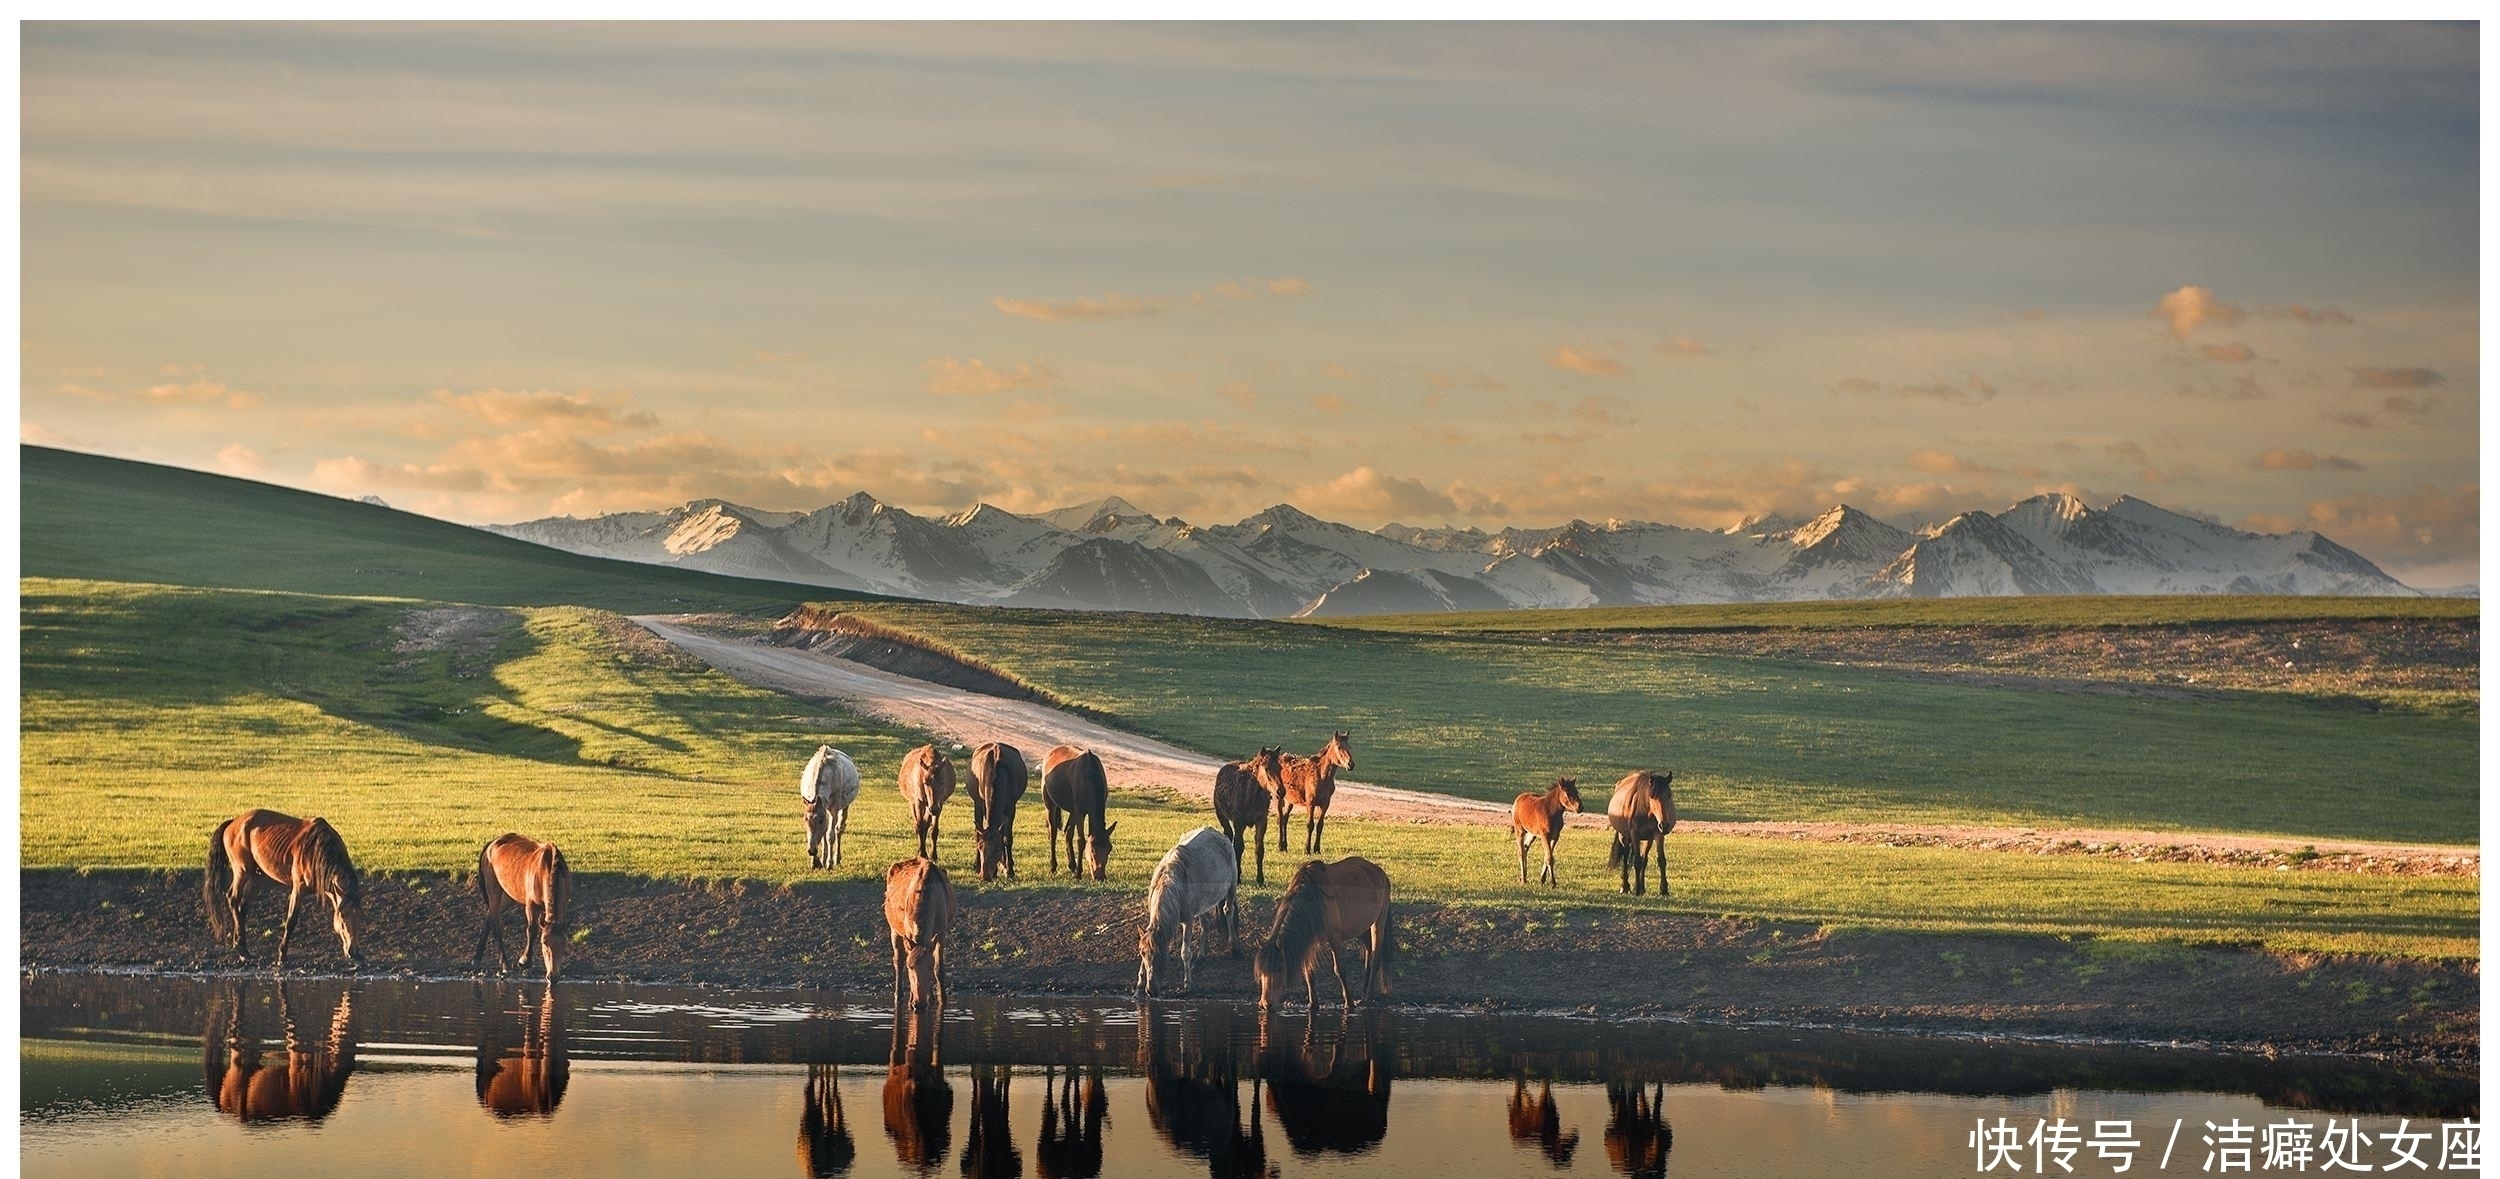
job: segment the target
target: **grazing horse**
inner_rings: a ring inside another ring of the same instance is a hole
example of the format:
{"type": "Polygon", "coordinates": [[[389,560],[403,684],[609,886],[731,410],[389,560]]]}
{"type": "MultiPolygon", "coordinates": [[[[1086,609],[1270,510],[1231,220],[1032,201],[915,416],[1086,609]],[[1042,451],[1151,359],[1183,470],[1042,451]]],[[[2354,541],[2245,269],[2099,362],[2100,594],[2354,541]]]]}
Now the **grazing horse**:
{"type": "Polygon", "coordinates": [[[1044,1115],[1036,1150],[1035,1168],[1040,1179],[1095,1179],[1102,1174],[1104,1158],[1103,1130],[1110,1110],[1101,1065],[1087,1066],[1081,1097],[1076,1070],[1072,1065],[1064,1078],[1057,1077],[1056,1066],[1045,1065],[1044,1115]]]}
{"type": "Polygon", "coordinates": [[[1235,872],[1238,877],[1243,850],[1255,846],[1256,882],[1264,884],[1264,837],[1269,823],[1269,808],[1281,782],[1281,749],[1263,746],[1257,756],[1247,761],[1226,763],[1218,769],[1213,791],[1213,802],[1219,826],[1234,845],[1235,872]]]}
{"type": "Polygon", "coordinates": [[[899,789],[909,807],[918,843],[917,855],[935,859],[939,830],[938,815],[956,787],[954,766],[948,754],[933,745],[924,745],[905,754],[898,772],[899,789]]]}
{"type": "Polygon", "coordinates": [[[1618,1173],[1638,1179],[1665,1179],[1673,1137],[1671,1125],[1663,1111],[1663,1082],[1648,1087],[1637,1081],[1614,1080],[1606,1083],[1610,1118],[1604,1133],[1604,1142],[1610,1165],[1618,1173]]]}
{"type": "Polygon", "coordinates": [[[888,871],[884,910],[890,933],[896,1007],[902,1009],[907,972],[912,1010],[926,1008],[932,998],[941,1010],[944,1003],[943,941],[951,926],[956,910],[955,894],[945,870],[927,857],[919,857],[894,863],[888,871]]]}
{"type": "Polygon", "coordinates": [[[1340,731],[1314,756],[1283,755],[1280,760],[1281,788],[1275,793],[1280,852],[1289,851],[1289,819],[1292,808],[1299,805],[1307,810],[1304,855],[1319,855],[1325,820],[1335,787],[1335,775],[1338,769],[1351,769],[1354,763],[1348,733],[1340,731]]]}
{"type": "Polygon", "coordinates": [[[1539,883],[1557,887],[1556,848],[1565,825],[1564,812],[1579,813],[1582,809],[1582,800],[1575,779],[1564,777],[1542,793],[1521,793],[1515,798],[1511,830],[1517,844],[1520,882],[1527,883],[1527,862],[1531,842],[1543,841],[1543,864],[1539,874],[1539,883]]]}
{"type": "Polygon", "coordinates": [[[1176,949],[1181,970],[1180,993],[1189,991],[1201,944],[1208,936],[1203,926],[1210,917],[1224,928],[1228,945],[1237,948],[1238,868],[1229,840],[1216,828],[1200,827],[1181,840],[1159,862],[1153,874],[1146,903],[1147,917],[1139,933],[1140,964],[1137,983],[1138,994],[1155,997],[1158,964],[1176,949]]]}
{"type": "Polygon", "coordinates": [[[333,1011],[326,1038],[315,1040],[302,1035],[291,1014],[285,983],[277,987],[278,1015],[284,1036],[284,1060],[266,1060],[258,1037],[243,1034],[242,1017],[248,1005],[240,987],[228,1003],[213,999],[203,1046],[204,1082],[219,1112],[248,1124],[293,1119],[319,1124],[338,1107],[348,1080],[356,1068],[351,995],[342,989],[333,1011]]]}
{"type": "Polygon", "coordinates": [[[882,1091],[884,1129],[895,1146],[898,1162],[921,1175],[928,1175],[944,1162],[949,1149],[953,1094],[938,1058],[938,1032],[943,1020],[927,1018],[928,1035],[923,1053],[923,1018],[897,1010],[887,1075],[882,1091]]]}
{"type": "Polygon", "coordinates": [[[1069,872],[1080,876],[1077,847],[1079,820],[1086,826],[1086,871],[1097,881],[1105,879],[1112,834],[1118,824],[1106,824],[1108,796],[1107,777],[1099,757],[1092,752],[1061,744],[1047,753],[1043,771],[1043,796],[1048,818],[1052,848],[1052,873],[1057,873],[1062,831],[1064,827],[1069,872]]]}
{"type": "Polygon", "coordinates": [[[533,1020],[530,1012],[522,1011],[522,1040],[516,1049],[500,1040],[501,1019],[484,1023],[476,1066],[476,1093],[481,1106],[498,1119],[552,1116],[563,1099],[569,1080],[569,1064],[556,988],[547,986],[533,1020]]]}
{"type": "Polygon", "coordinates": [[[846,1122],[840,1096],[838,1065],[810,1064],[808,1069],[804,1102],[796,1151],[806,1179],[837,1179],[850,1171],[856,1158],[856,1146],[846,1122]]]}
{"type": "Polygon", "coordinates": [[[1557,1170],[1569,1170],[1580,1139],[1578,1130],[1564,1131],[1549,1080],[1543,1083],[1540,1095],[1531,1099],[1523,1076],[1516,1079],[1508,1110],[1509,1133],[1515,1145],[1524,1149],[1538,1149],[1557,1170]]]}
{"type": "Polygon", "coordinates": [[[854,762],[844,752],[822,744],[804,768],[799,787],[808,831],[811,868],[839,867],[847,815],[861,790],[861,778],[854,762]]]}
{"type": "Polygon", "coordinates": [[[1311,860],[1298,869],[1279,904],[1273,929],[1252,959],[1258,988],[1257,1007],[1263,1016],[1282,1002],[1292,972],[1299,971],[1315,1013],[1313,978],[1320,953],[1325,950],[1339,981],[1345,1008],[1350,1013],[1356,1001],[1346,982],[1338,945],[1351,938],[1366,938],[1363,998],[1389,994],[1388,964],[1393,944],[1390,915],[1390,884],[1387,874],[1374,863],[1356,856],[1331,864],[1311,860]]]}
{"type": "Polygon", "coordinates": [[[490,933],[496,945],[498,970],[520,968],[530,956],[533,942],[543,957],[546,978],[552,982],[558,974],[558,947],[569,913],[570,875],[564,856],[556,845],[508,832],[482,847],[477,870],[477,889],[484,908],[483,923],[473,951],[472,967],[479,965],[490,933]],[[508,907],[519,907],[526,923],[523,950],[505,967],[507,948],[501,935],[499,918],[508,907]]]}
{"type": "Polygon", "coordinates": [[[995,742],[979,745],[971,755],[969,795],[975,831],[975,868],[980,880],[992,881],[1003,866],[1008,879],[1015,879],[1013,839],[1016,807],[1028,788],[1029,774],[1025,759],[1015,747],[995,742]]]}
{"type": "Polygon", "coordinates": [[[219,824],[209,842],[202,895],[212,932],[246,962],[244,911],[257,882],[265,879],[290,890],[287,909],[280,931],[275,963],[282,970],[299,906],[307,890],[330,904],[343,955],[353,964],[364,960],[356,947],[362,920],[359,875],[338,833],[322,817],[301,820],[273,811],[256,808],[219,824]]]}
{"type": "Polygon", "coordinates": [[[1669,894],[1664,839],[1676,824],[1676,810],[1671,787],[1673,771],[1663,774],[1636,770],[1617,783],[1606,811],[1613,837],[1608,866],[1620,869],[1620,890],[1635,895],[1645,895],[1647,863],[1654,849],[1662,899],[1669,894]]]}

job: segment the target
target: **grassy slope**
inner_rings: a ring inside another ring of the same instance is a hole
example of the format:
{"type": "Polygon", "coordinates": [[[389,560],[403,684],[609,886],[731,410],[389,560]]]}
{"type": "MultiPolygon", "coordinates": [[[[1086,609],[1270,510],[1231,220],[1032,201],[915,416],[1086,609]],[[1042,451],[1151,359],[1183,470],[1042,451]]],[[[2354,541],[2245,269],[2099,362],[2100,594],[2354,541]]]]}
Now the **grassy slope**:
{"type": "Polygon", "coordinates": [[[1315,748],[1332,728],[1353,732],[1361,780],[1502,801],[1564,773],[1603,788],[1633,767],[1676,768],[1679,807],[1695,818],[2083,825],[2459,843],[2477,840],[2477,729],[2473,718],[2332,708],[2286,696],[2183,700],[1960,684],[1862,670],[1618,648],[1379,634],[1290,625],[877,603],[853,613],[933,636],[1057,694],[1187,748],[1238,754],[1281,739],[1297,752],[1315,748]]]}
{"type": "Polygon", "coordinates": [[[410,513],[213,474],[23,445],[21,570],[24,575],[515,605],[582,605],[633,612],[786,610],[803,597],[839,597],[839,592],[578,556],[410,513]]]}
{"type": "Polygon", "coordinates": [[[1880,600],[1876,601],[1718,604],[1420,614],[1312,619],[1315,624],[1348,629],[1421,634],[1483,634],[1579,631],[1657,632],[1661,631],[1926,626],[2064,627],[2134,626],[2167,624],[2479,617],[2479,600],[2435,598],[2245,596],[2044,596],[2038,597],[1880,600]]]}
{"type": "MultiPolygon", "coordinates": [[[[911,846],[892,768],[916,736],[731,683],[608,615],[572,607],[498,610],[507,621],[472,652],[398,650],[415,603],[33,579],[24,583],[23,864],[192,868],[215,820],[254,804],[331,817],[367,868],[460,870],[491,835],[516,828],[563,842],[578,870],[657,876],[804,877],[793,778],[816,741],[831,741],[856,755],[868,783],[853,819],[843,878],[868,880],[911,846]]],[[[2451,957],[2476,955],[2474,883],[2109,863],[2087,859],[1678,837],[1674,910],[1886,928],[2045,932],[2451,957]]],[[[1501,832],[1338,820],[1330,824],[1331,854],[1366,854],[1391,865],[1404,894],[1516,906],[1523,898],[1501,832]]],[[[1140,891],[1159,851],[1205,820],[1196,807],[1123,794],[1111,888],[1140,891]]],[[[1538,898],[1559,908],[1629,905],[1602,870],[1602,842],[1581,834],[1563,844],[1564,888],[1538,898]]],[[[1038,804],[1020,812],[1024,864],[1036,869],[1047,861],[1038,804]]],[[[969,859],[961,804],[947,815],[947,862],[969,859]]]]}

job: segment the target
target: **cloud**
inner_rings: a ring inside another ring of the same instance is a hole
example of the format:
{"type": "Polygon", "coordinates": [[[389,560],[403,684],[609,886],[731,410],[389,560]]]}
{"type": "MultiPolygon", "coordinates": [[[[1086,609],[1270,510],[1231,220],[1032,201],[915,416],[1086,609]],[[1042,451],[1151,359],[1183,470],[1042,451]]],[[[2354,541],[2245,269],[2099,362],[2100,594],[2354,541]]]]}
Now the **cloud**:
{"type": "Polygon", "coordinates": [[[2467,484],[2446,488],[2424,484],[2404,494],[2367,493],[2308,503],[2298,517],[2258,515],[2249,517],[2247,526],[2261,531],[2282,532],[2298,527],[2316,531],[2387,566],[2431,566],[2472,560],[2479,555],[2479,485],[2467,484]]]}
{"type": "Polygon", "coordinates": [[[926,362],[926,392],[939,396],[981,396],[1023,391],[1047,391],[1058,388],[1058,377],[1049,367],[1031,362],[1021,362],[1010,368],[995,368],[978,359],[933,358],[926,362]]]}
{"type": "Polygon", "coordinates": [[[2193,285],[2186,285],[2158,298],[2150,317],[2166,321],[2175,338],[2183,340],[2205,323],[2227,324],[2239,321],[2245,314],[2241,308],[2219,300],[2209,288],[2193,285]]]}
{"type": "Polygon", "coordinates": [[[504,426],[561,423],[597,429],[650,428],[658,423],[650,411],[631,409],[627,399],[619,395],[603,395],[587,391],[565,394],[547,390],[517,391],[487,388],[457,395],[446,389],[435,389],[430,395],[434,401],[494,425],[504,426]]]}
{"type": "Polygon", "coordinates": [[[1265,297],[1288,298],[1310,294],[1312,284],[1297,275],[1274,279],[1227,281],[1184,296],[1136,296],[1107,293],[1099,298],[1031,299],[997,296],[990,303],[1004,315],[1048,323],[1156,316],[1176,307],[1207,307],[1221,301],[1247,301],[1265,297]]]}
{"type": "Polygon", "coordinates": [[[2146,484],[2161,485],[2194,475],[2194,469],[2182,464],[2166,469],[2158,466],[2146,450],[2136,442],[2124,440],[2104,445],[2103,453],[2120,463],[2134,467],[2137,479],[2146,484]]]}
{"type": "Polygon", "coordinates": [[[1588,395],[1580,398],[1569,407],[1566,413],[1568,419],[1583,426],[1621,429],[1637,424],[1638,419],[1630,417],[1631,404],[1623,397],[1608,395],[1588,395]]]}
{"type": "Polygon", "coordinates": [[[59,433],[37,422],[21,419],[21,443],[52,447],[72,447],[82,444],[77,440],[59,433]]]}
{"type": "Polygon", "coordinates": [[[2446,378],[2440,373],[2422,367],[2349,367],[2354,387],[2378,389],[2419,389],[2445,383],[2446,378]]]}
{"type": "Polygon", "coordinates": [[[1290,501],[1305,510],[1330,519],[1345,518],[1362,523],[1412,518],[1448,518],[1463,514],[1460,504],[1449,492],[1433,490],[1418,480],[1385,474],[1366,464],[1323,483],[1308,483],[1295,487],[1289,495],[1290,501]]]}
{"type": "Polygon", "coordinates": [[[1334,418],[1342,417],[1354,405],[1349,399],[1334,393],[1322,393],[1310,397],[1310,404],[1322,413],[1334,418]]]}
{"type": "Polygon", "coordinates": [[[1834,388],[1840,392],[1862,396],[1881,393],[1903,398],[1930,399],[1965,405],[1977,405],[1994,399],[2000,392],[1995,385],[1974,372],[1959,383],[1940,378],[1913,384],[1885,383],[1861,377],[1849,377],[1836,382],[1834,388]]]}
{"type": "Polygon", "coordinates": [[[2198,352],[2209,360],[2221,363],[2241,364],[2253,361],[2256,357],[2252,349],[2244,343],[2233,342],[2203,345],[2198,348],[2198,352]]]}
{"type": "Polygon", "coordinates": [[[2354,317],[2339,309],[2331,307],[2311,307],[2300,305],[2280,305],[2263,307],[2260,314],[2270,318],[2289,319],[2311,327],[2328,326],[2350,326],[2357,322],[2354,317]]]}
{"type": "Polygon", "coordinates": [[[2349,410],[2333,410],[2322,415],[2324,420],[2351,428],[2362,429],[2374,428],[2377,424],[2376,419],[2365,413],[2349,410]]]}
{"type": "Polygon", "coordinates": [[[2218,381],[2208,378],[2200,382],[2186,382],[2174,387],[2172,391],[2174,396],[2191,399],[2235,401],[2266,399],[2268,390],[2252,376],[2237,376],[2224,381],[2218,381]]]}
{"type": "Polygon", "coordinates": [[[1259,397],[1250,384],[1244,381],[1234,381],[1226,384],[1217,390],[1218,395],[1229,400],[1244,410],[1252,409],[1257,403],[1259,397]]]}
{"type": "Polygon", "coordinates": [[[2332,454],[2321,455],[2306,449],[2273,449],[2261,453],[2256,459],[2254,465],[2256,469],[2272,471],[2304,471],[2317,470],[2340,471],[2360,471],[2365,469],[2361,463],[2344,456],[2332,454]]]}
{"type": "Polygon", "coordinates": [[[1910,455],[1907,463],[1915,469],[1934,474],[1994,474],[1994,469],[1962,456],[1937,450],[1923,450],[1910,455]]]}
{"type": "Polygon", "coordinates": [[[1441,370],[1428,370],[1418,374],[1420,380],[1427,386],[1436,390],[1451,390],[1463,388],[1490,391],[1506,391],[1511,388],[1510,384],[1482,373],[1474,373],[1463,375],[1441,370]]]}
{"type": "Polygon", "coordinates": [[[241,442],[235,442],[221,449],[214,458],[216,470],[230,475],[245,476],[255,475],[264,471],[267,465],[263,456],[241,442]]]}
{"type": "Polygon", "coordinates": [[[1548,366],[1558,370],[1605,377],[1616,377],[1632,371],[1620,361],[1600,351],[1564,345],[1549,350],[1546,354],[1548,366]]]}
{"type": "Polygon", "coordinates": [[[2416,398],[2394,393],[2383,400],[2382,407],[2392,414],[2419,419],[2427,414],[2440,403],[2437,398],[2416,398]]]}
{"type": "Polygon", "coordinates": [[[1278,297],[1294,297],[1308,294],[1312,288],[1307,281],[1297,276],[1291,276],[1273,280],[1266,284],[1267,294],[1278,297]]]}
{"type": "Polygon", "coordinates": [[[261,399],[257,394],[233,389],[220,382],[196,379],[187,382],[160,384],[146,388],[140,396],[151,402],[172,405],[190,405],[223,404],[230,408],[241,409],[257,405],[261,399]]]}
{"type": "Polygon", "coordinates": [[[1666,343],[1657,346],[1655,350],[1664,355],[1675,356],[1697,356],[1710,354],[1710,349],[1699,341],[1687,337],[1679,336],[1666,343]]]}

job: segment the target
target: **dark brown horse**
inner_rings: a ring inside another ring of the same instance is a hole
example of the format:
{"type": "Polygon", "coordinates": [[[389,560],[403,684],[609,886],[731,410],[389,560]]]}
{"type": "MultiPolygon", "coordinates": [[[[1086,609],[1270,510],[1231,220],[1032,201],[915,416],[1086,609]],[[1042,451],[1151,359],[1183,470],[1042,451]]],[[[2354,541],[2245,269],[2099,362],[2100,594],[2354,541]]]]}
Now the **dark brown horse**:
{"type": "Polygon", "coordinates": [[[1676,809],[1671,787],[1673,771],[1662,774],[1644,770],[1633,772],[1617,783],[1606,808],[1613,839],[1607,866],[1620,869],[1620,890],[1637,896],[1645,893],[1647,865],[1654,851],[1662,898],[1669,894],[1664,838],[1676,826],[1676,809]]]}
{"type": "Polygon", "coordinates": [[[283,1035],[283,1060],[269,1060],[257,1037],[246,1034],[241,1021],[247,1005],[240,987],[225,1004],[212,1001],[203,1059],[205,1085],[220,1112],[245,1123],[300,1120],[318,1124],[337,1108],[356,1065],[351,996],[342,989],[323,1038],[303,1036],[292,1017],[286,985],[280,984],[277,991],[278,1013],[283,1035]]]}
{"type": "Polygon", "coordinates": [[[938,1030],[943,1021],[933,1016],[926,1018],[898,1009],[893,1027],[888,1074],[881,1093],[885,1131],[893,1143],[899,1163],[924,1176],[943,1164],[949,1149],[953,1094],[938,1059],[938,1030]]]}
{"type": "Polygon", "coordinates": [[[1582,802],[1575,779],[1564,777],[1542,793],[1520,793],[1515,800],[1510,830],[1517,844],[1520,883],[1526,883],[1529,845],[1540,840],[1543,845],[1543,862],[1538,879],[1539,883],[1557,887],[1556,848],[1565,825],[1564,814],[1581,812],[1582,802]]]}
{"type": "Polygon", "coordinates": [[[905,754],[898,771],[898,786],[911,814],[917,840],[917,854],[932,859],[936,858],[939,829],[939,814],[956,787],[954,766],[948,754],[933,745],[923,745],[905,754]]]}
{"type": "Polygon", "coordinates": [[[971,754],[969,794],[975,833],[975,869],[980,880],[992,881],[1003,867],[1008,879],[1015,879],[1013,835],[1016,807],[1028,788],[1029,774],[1025,759],[1015,747],[995,742],[980,745],[971,754]]]}
{"type": "Polygon", "coordinates": [[[1256,848],[1256,882],[1264,884],[1264,838],[1269,822],[1269,808],[1281,784],[1281,749],[1263,746],[1255,757],[1246,761],[1226,763],[1218,768],[1213,791],[1213,803],[1220,829],[1235,845],[1235,876],[1240,876],[1240,864],[1245,848],[1256,848]]]}
{"type": "Polygon", "coordinates": [[[501,1018],[489,1020],[479,1046],[476,1068],[476,1091],[479,1104],[497,1119],[551,1118],[563,1099],[569,1080],[569,1063],[556,988],[548,986],[535,1012],[522,1011],[522,1037],[517,1047],[503,1041],[501,1018]]]}
{"type": "Polygon", "coordinates": [[[827,1064],[808,1065],[805,1096],[796,1153],[806,1179],[837,1179],[850,1171],[856,1158],[856,1146],[846,1122],[840,1096],[838,1066],[827,1064]]]}
{"type": "Polygon", "coordinates": [[[1298,806],[1307,809],[1304,855],[1319,855],[1326,816],[1334,793],[1336,771],[1354,767],[1348,733],[1340,731],[1314,756],[1283,755],[1280,760],[1281,788],[1275,793],[1280,852],[1289,851],[1289,820],[1292,809],[1298,806]]]}
{"type": "Polygon", "coordinates": [[[1648,1087],[1637,1081],[1608,1081],[1607,1094],[1610,1116],[1603,1138],[1610,1165],[1617,1173],[1637,1179],[1665,1179],[1673,1135],[1671,1125],[1663,1112],[1663,1082],[1648,1087]]]}
{"type": "Polygon", "coordinates": [[[1058,872],[1061,834],[1064,828],[1069,872],[1073,875],[1089,874],[1097,881],[1105,879],[1114,823],[1106,824],[1108,796],[1107,775],[1097,754],[1063,744],[1052,749],[1044,759],[1043,790],[1052,846],[1052,873],[1058,872]],[[1078,868],[1079,821],[1084,824],[1086,862],[1083,874],[1078,868]]]}
{"type": "Polygon", "coordinates": [[[483,924],[473,952],[472,967],[479,965],[490,933],[496,943],[498,970],[519,968],[528,960],[534,943],[543,958],[546,979],[553,981],[558,973],[558,950],[570,912],[570,873],[563,855],[555,845],[508,832],[481,848],[476,885],[484,908],[483,924]],[[524,919],[525,935],[522,951],[505,967],[508,951],[500,931],[500,918],[506,909],[518,906],[524,919]]]}
{"type": "Polygon", "coordinates": [[[1509,1103],[1509,1133],[1515,1145],[1525,1149],[1538,1149],[1557,1170],[1569,1170],[1581,1137],[1577,1130],[1564,1131],[1549,1080],[1543,1083],[1540,1094],[1531,1099],[1523,1076],[1515,1080],[1514,1092],[1509,1103]]]}
{"type": "Polygon", "coordinates": [[[934,1003],[942,1011],[944,1000],[943,942],[955,917],[956,898],[946,871],[932,860],[923,857],[898,861],[888,871],[884,910],[890,933],[896,1009],[903,1007],[907,974],[912,1009],[918,1011],[934,1003]]]}
{"type": "Polygon", "coordinates": [[[1364,939],[1363,999],[1389,994],[1388,963],[1392,950],[1389,877],[1379,866],[1358,856],[1331,864],[1311,860],[1298,869],[1279,904],[1273,929],[1252,959],[1258,990],[1257,1006],[1263,1016],[1281,1003],[1292,974],[1298,972],[1305,983],[1306,997],[1316,1011],[1313,979],[1320,954],[1325,951],[1338,977],[1345,1009],[1350,1012],[1356,1004],[1339,957],[1339,944],[1350,939],[1364,939]]]}
{"type": "Polygon", "coordinates": [[[1095,1179],[1102,1174],[1104,1159],[1103,1131],[1110,1110],[1101,1065],[1087,1066],[1080,1096],[1078,1071],[1071,1065],[1065,1077],[1057,1077],[1055,1066],[1045,1066],[1043,1116],[1034,1165],[1040,1179],[1095,1179]]]}
{"type": "Polygon", "coordinates": [[[309,891],[332,908],[332,923],[345,957],[354,964],[363,962],[355,943],[361,931],[360,877],[339,835],[322,817],[302,820],[270,810],[254,809],[219,824],[210,841],[203,885],[203,899],[212,933],[246,961],[244,912],[258,881],[269,881],[289,890],[287,911],[280,929],[275,965],[283,968],[299,905],[309,891]]]}

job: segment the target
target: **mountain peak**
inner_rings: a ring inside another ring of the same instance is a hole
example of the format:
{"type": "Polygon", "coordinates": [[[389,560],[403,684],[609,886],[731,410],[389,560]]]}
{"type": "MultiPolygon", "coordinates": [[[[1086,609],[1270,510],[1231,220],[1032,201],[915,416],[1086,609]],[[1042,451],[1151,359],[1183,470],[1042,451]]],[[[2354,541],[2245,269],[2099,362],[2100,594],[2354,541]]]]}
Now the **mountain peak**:
{"type": "Polygon", "coordinates": [[[1271,525],[1282,528],[1314,525],[1325,523],[1288,503],[1277,503],[1241,521],[1241,525],[1271,525]]]}

